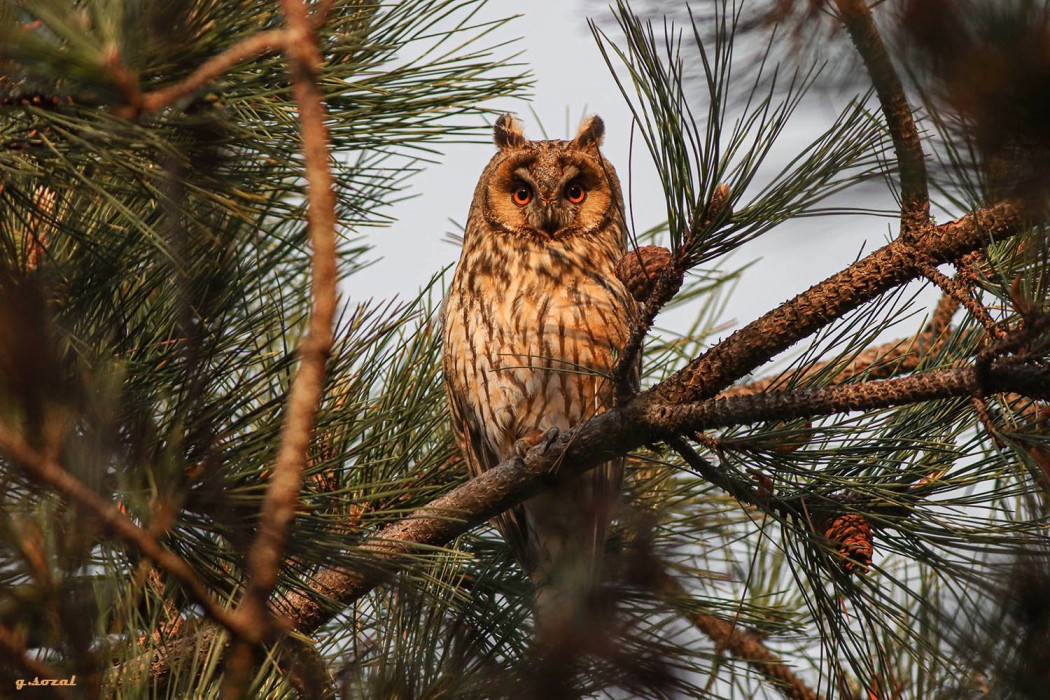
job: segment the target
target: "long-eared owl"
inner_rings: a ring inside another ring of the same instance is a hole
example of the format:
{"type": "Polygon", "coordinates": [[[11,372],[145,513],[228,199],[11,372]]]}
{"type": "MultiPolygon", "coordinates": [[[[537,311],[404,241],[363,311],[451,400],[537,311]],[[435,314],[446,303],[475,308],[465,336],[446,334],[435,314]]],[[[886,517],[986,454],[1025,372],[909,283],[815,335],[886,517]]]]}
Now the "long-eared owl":
{"type": "MultiPolygon", "coordinates": [[[[506,114],[495,123],[494,140],[499,149],[480,176],[469,212],[461,257],[443,306],[444,374],[455,434],[472,477],[537,443],[551,429],[566,430],[610,407],[615,392],[609,377],[637,311],[636,304],[613,270],[627,249],[622,196],[616,172],[599,151],[605,128],[599,117],[588,117],[573,140],[527,141],[517,120],[506,114]]],[[[561,483],[496,518],[496,525],[538,588],[537,618],[546,587],[579,589],[599,569],[606,528],[615,509],[622,481],[622,461],[618,460],[596,468],[576,480],[561,483]]]]}

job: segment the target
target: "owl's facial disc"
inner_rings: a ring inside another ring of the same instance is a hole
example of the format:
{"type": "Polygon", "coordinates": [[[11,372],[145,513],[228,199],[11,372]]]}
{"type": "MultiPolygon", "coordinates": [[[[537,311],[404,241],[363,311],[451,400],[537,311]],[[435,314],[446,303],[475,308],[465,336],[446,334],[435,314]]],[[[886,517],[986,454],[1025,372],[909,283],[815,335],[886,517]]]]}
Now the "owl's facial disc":
{"type": "Polygon", "coordinates": [[[511,199],[519,208],[528,226],[551,237],[555,236],[558,232],[576,223],[579,206],[586,200],[587,188],[578,167],[570,165],[548,173],[544,168],[531,168],[521,167],[514,170],[511,191],[511,199]]]}
{"type": "Polygon", "coordinates": [[[548,140],[504,146],[494,157],[479,183],[486,224],[498,231],[542,242],[599,235],[608,230],[611,237],[619,236],[619,226],[615,225],[618,190],[615,175],[602,158],[593,139],[582,146],[574,141],[548,140]]]}

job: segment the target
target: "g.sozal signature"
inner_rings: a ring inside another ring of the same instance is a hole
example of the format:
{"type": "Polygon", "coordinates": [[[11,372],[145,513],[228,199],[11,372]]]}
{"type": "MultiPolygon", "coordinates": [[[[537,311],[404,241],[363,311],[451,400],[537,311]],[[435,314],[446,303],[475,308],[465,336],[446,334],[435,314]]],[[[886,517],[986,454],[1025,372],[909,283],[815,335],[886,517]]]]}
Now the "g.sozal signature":
{"type": "Polygon", "coordinates": [[[16,690],[21,690],[26,687],[51,686],[76,686],[76,674],[67,679],[42,679],[36,677],[31,681],[27,681],[23,679],[17,679],[15,682],[16,690]]]}

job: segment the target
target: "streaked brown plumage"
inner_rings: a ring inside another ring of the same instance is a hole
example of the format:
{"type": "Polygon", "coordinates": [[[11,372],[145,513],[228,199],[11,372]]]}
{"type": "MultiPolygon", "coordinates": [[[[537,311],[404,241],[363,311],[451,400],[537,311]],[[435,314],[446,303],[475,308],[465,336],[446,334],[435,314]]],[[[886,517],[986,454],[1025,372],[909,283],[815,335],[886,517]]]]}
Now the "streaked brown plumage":
{"type": "MultiPolygon", "coordinates": [[[[605,128],[597,116],[585,120],[574,140],[527,141],[514,117],[505,115],[496,122],[495,140],[499,150],[481,175],[469,212],[462,254],[443,307],[444,373],[456,436],[473,477],[533,445],[551,428],[567,430],[608,407],[614,394],[608,375],[627,338],[637,305],[613,271],[626,249],[622,196],[615,172],[598,150],[605,128]]],[[[601,466],[577,480],[561,484],[498,517],[495,523],[539,588],[540,608],[545,589],[572,588],[596,575],[606,527],[613,514],[622,479],[622,461],[601,466]]]]}

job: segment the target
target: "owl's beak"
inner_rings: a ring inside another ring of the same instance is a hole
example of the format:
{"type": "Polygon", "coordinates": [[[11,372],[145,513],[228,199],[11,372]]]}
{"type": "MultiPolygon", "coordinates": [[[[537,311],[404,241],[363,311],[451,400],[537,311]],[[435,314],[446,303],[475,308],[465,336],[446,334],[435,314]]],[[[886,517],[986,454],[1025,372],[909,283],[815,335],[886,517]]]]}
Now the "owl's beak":
{"type": "Polygon", "coordinates": [[[551,237],[559,230],[560,226],[558,219],[554,210],[554,206],[549,203],[545,203],[543,210],[543,221],[540,228],[551,237]]]}

